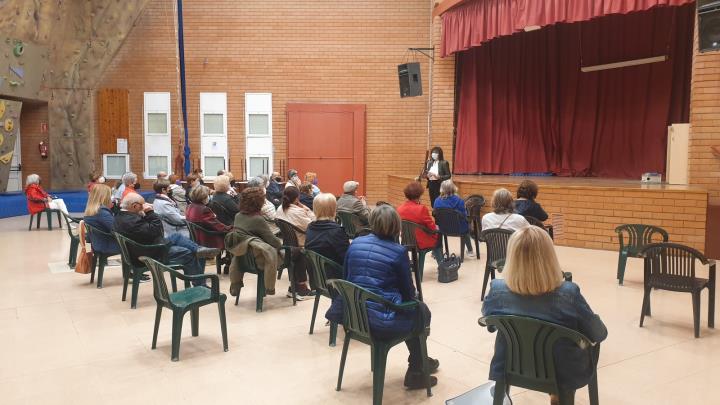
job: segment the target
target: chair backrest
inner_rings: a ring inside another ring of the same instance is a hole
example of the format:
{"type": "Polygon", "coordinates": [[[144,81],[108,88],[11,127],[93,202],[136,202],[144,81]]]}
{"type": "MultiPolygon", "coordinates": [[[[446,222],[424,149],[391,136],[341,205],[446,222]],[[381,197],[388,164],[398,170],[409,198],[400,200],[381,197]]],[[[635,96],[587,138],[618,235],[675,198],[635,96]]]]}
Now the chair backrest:
{"type": "Polygon", "coordinates": [[[152,277],[154,297],[157,303],[167,307],[171,307],[168,288],[165,280],[164,273],[171,269],[161,263],[147,256],[143,256],[138,259],[150,270],[152,277]]]}
{"type": "Polygon", "coordinates": [[[72,230],[73,232],[73,228],[71,227],[71,223],[72,221],[68,215],[64,212],[60,211],[66,223],[67,231],[70,237],[72,238],[76,238],[79,236],[77,235],[73,235],[72,230]]]}
{"type": "Polygon", "coordinates": [[[490,263],[500,260],[505,259],[507,254],[507,248],[508,242],[513,233],[512,230],[497,228],[488,229],[481,232],[481,239],[485,241],[487,245],[487,262],[490,263]]]}
{"type": "Polygon", "coordinates": [[[337,217],[340,223],[345,230],[346,233],[349,238],[353,238],[356,236],[358,229],[363,228],[362,222],[359,216],[351,212],[343,211],[337,211],[337,217]]]}
{"type": "Polygon", "coordinates": [[[696,260],[705,265],[709,264],[708,259],[700,252],[690,247],[674,243],[653,243],[645,246],[640,253],[644,258],[645,282],[657,288],[679,291],[691,291],[695,285],[696,273],[696,260]]]}
{"type": "MultiPolygon", "coordinates": [[[[216,215],[222,223],[221,218],[234,218],[233,214],[229,212],[225,206],[217,201],[211,200],[208,204],[208,206],[216,215]]],[[[232,223],[228,224],[225,225],[232,225],[232,223]]]]}
{"type": "Polygon", "coordinates": [[[557,383],[553,349],[558,340],[567,339],[573,342],[579,347],[587,350],[591,365],[595,369],[597,360],[596,350],[588,350],[595,345],[586,337],[577,331],[552,323],[528,317],[514,316],[489,316],[478,320],[481,325],[496,328],[505,340],[506,345],[505,362],[505,382],[509,385],[551,393],[559,393],[559,388],[557,383]]]}
{"type": "Polygon", "coordinates": [[[639,254],[639,253],[645,245],[655,242],[660,242],[660,240],[652,240],[657,234],[662,238],[661,242],[668,242],[669,238],[668,232],[661,228],[656,226],[640,224],[625,224],[617,227],[615,231],[618,235],[620,250],[627,249],[630,255],[635,256],[639,254]]]}
{"type": "Polygon", "coordinates": [[[187,223],[188,230],[192,240],[197,243],[197,238],[198,234],[203,234],[209,236],[225,236],[226,234],[225,232],[210,230],[202,226],[201,224],[188,221],[186,221],[187,223]]]}
{"type": "Polygon", "coordinates": [[[481,211],[485,204],[485,198],[481,195],[476,194],[468,196],[465,200],[465,205],[468,216],[474,218],[480,219],[481,215],[481,211]]]}
{"type": "Polygon", "coordinates": [[[279,229],[282,237],[284,246],[299,247],[299,241],[296,232],[306,233],[292,224],[282,219],[276,218],[275,222],[279,229]]]}
{"type": "Polygon", "coordinates": [[[168,260],[169,246],[165,244],[145,245],[140,244],[114,231],[113,233],[121,249],[121,256],[124,263],[131,267],[145,267],[145,264],[138,259],[142,256],[148,256],[162,263],[166,263],[168,260]]]}
{"type": "Polygon", "coordinates": [[[437,208],[433,210],[433,215],[438,226],[439,231],[444,234],[450,236],[461,236],[461,224],[463,220],[467,221],[462,214],[451,208],[437,208]]]}
{"type": "Polygon", "coordinates": [[[327,282],[339,293],[343,300],[344,322],[344,326],[347,331],[351,332],[357,337],[363,338],[367,340],[372,340],[368,316],[367,305],[368,300],[374,301],[383,300],[381,297],[350,282],[343,280],[335,279],[327,282]]]}
{"type": "Polygon", "coordinates": [[[100,238],[100,237],[108,239],[116,239],[111,233],[105,232],[96,227],[90,225],[86,222],[83,222],[87,233],[86,238],[86,243],[90,243],[92,247],[92,239],[95,238],[100,238]]]}
{"type": "Polygon", "coordinates": [[[401,244],[409,248],[417,248],[417,232],[425,232],[429,234],[433,233],[424,226],[411,221],[402,220],[401,229],[401,244]]]}
{"type": "Polygon", "coordinates": [[[327,282],[328,280],[328,270],[333,269],[335,270],[335,274],[343,275],[343,266],[338,264],[332,260],[312,251],[306,249],[304,253],[308,259],[313,276],[314,274],[315,287],[320,294],[327,296],[332,296],[327,282]]]}
{"type": "Polygon", "coordinates": [[[524,217],[528,222],[530,225],[539,227],[545,229],[544,223],[538,219],[532,216],[524,216],[524,217]]]}

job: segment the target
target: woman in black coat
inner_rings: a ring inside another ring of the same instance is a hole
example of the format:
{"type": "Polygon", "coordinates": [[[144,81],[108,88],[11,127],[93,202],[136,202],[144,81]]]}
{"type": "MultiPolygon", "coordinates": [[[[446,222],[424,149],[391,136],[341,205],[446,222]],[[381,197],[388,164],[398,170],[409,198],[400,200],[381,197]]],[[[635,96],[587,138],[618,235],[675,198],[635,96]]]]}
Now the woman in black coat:
{"type": "MultiPolygon", "coordinates": [[[[335,222],[336,210],[336,198],[332,194],[326,193],[320,193],[314,200],[313,209],[317,220],[309,224],[306,235],[305,249],[310,250],[332,260],[342,267],[349,245],[349,240],[345,231],[340,224],[335,222]]],[[[342,274],[328,274],[327,278],[342,278],[342,274]]]]}
{"type": "Polygon", "coordinates": [[[451,178],[451,174],[449,162],[445,160],[442,148],[436,146],[431,150],[430,159],[426,162],[423,174],[428,180],[427,186],[431,202],[431,207],[434,207],[434,203],[440,193],[440,187],[442,182],[451,178]]]}

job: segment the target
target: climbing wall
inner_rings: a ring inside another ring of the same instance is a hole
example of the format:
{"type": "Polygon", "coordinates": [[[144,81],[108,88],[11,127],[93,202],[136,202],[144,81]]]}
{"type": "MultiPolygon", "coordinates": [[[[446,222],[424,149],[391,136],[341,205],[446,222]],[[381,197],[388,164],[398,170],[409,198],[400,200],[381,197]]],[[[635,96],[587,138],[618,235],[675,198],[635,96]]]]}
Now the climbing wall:
{"type": "Polygon", "coordinates": [[[7,188],[10,169],[19,127],[20,115],[22,102],[0,99],[0,192],[5,192],[7,188]]]}
{"type": "Polygon", "coordinates": [[[41,100],[47,100],[48,93],[47,86],[48,51],[47,47],[26,42],[20,39],[6,37],[0,39],[0,94],[13,97],[41,100]]]}

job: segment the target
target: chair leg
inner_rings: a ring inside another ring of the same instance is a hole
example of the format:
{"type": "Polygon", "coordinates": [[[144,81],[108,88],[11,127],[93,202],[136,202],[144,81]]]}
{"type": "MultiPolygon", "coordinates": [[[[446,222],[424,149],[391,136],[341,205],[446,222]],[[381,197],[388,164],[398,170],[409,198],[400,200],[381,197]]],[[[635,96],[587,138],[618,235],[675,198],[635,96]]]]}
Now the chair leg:
{"type": "Polygon", "coordinates": [[[448,242],[448,238],[446,235],[442,235],[443,242],[444,246],[444,250],[445,249],[443,253],[449,255],[450,255],[449,245],[448,242]]]}
{"type": "Polygon", "coordinates": [[[39,229],[42,217],[43,212],[40,212],[36,214],[36,229],[39,229]]]}
{"type": "MultiPolygon", "coordinates": [[[[177,285],[177,281],[175,277],[171,277],[170,279],[171,283],[171,288],[173,292],[174,293],[178,291],[177,285]]],[[[188,287],[186,286],[186,288],[190,288],[188,287]]]]}
{"type": "Polygon", "coordinates": [[[162,306],[158,304],[157,306],[155,319],[153,337],[151,349],[155,349],[156,347],[157,339],[162,311],[162,306]]]}
{"type": "Polygon", "coordinates": [[[221,263],[222,256],[222,252],[216,256],[215,259],[216,269],[217,275],[221,275],[222,273],[222,261],[221,263]]]}
{"type": "Polygon", "coordinates": [[[103,288],[103,282],[104,272],[106,264],[107,258],[105,257],[100,257],[98,260],[98,269],[97,288],[99,289],[103,288]]]}
{"type": "Polygon", "coordinates": [[[645,288],[643,300],[642,304],[640,322],[639,326],[642,327],[644,322],[645,315],[649,316],[650,314],[650,295],[651,289],[648,285],[645,288]]]}
{"type": "Polygon", "coordinates": [[[626,267],[627,259],[627,251],[623,251],[619,253],[618,265],[617,274],[617,278],[619,282],[619,285],[623,285],[625,271],[626,267]]]}
{"type": "Polygon", "coordinates": [[[382,405],[382,400],[384,388],[384,383],[388,350],[386,347],[377,345],[374,350],[373,356],[374,358],[373,383],[373,405],[382,405]]]}
{"type": "Polygon", "coordinates": [[[227,328],[225,310],[225,300],[218,301],[218,308],[221,327],[221,331],[223,342],[223,348],[226,353],[229,349],[228,348],[228,343],[227,328]]]}
{"type": "Polygon", "coordinates": [[[598,371],[595,371],[588,385],[590,405],[599,405],[598,387],[597,372],[598,371]]]}
{"type": "Polygon", "coordinates": [[[479,260],[480,258],[480,243],[478,235],[479,235],[479,231],[477,228],[477,224],[476,222],[474,223],[475,233],[474,231],[475,239],[476,259],[479,260]]]}
{"type": "Polygon", "coordinates": [[[330,326],[329,346],[334,347],[336,346],[336,339],[337,335],[338,325],[336,322],[332,322],[331,321],[330,326]]]}
{"type": "Polygon", "coordinates": [[[460,262],[463,263],[464,263],[465,251],[465,247],[464,238],[462,235],[460,238],[460,262]]]}
{"type": "Polygon", "coordinates": [[[29,222],[28,231],[31,231],[33,222],[34,214],[30,214],[30,218],[29,222]]]}
{"type": "MultiPolygon", "coordinates": [[[[129,281],[129,277],[125,275],[123,277],[123,284],[122,301],[126,301],[126,295],[128,287],[129,281]]],[[[129,269],[128,272],[130,271],[129,269]]]]}
{"type": "Polygon", "coordinates": [[[430,367],[428,362],[427,345],[427,337],[423,336],[420,343],[421,353],[423,365],[423,372],[426,383],[426,393],[428,397],[432,396],[430,376],[430,367]]]}
{"type": "Polygon", "coordinates": [[[316,294],[314,301],[313,312],[312,312],[310,329],[309,334],[313,334],[316,317],[319,304],[320,296],[320,294],[316,294]]]}
{"type": "Polygon", "coordinates": [[[568,391],[560,391],[558,394],[559,400],[559,404],[562,405],[574,405],[575,390],[570,390],[568,391]]]}
{"type": "Polygon", "coordinates": [[[709,283],[708,288],[708,296],[709,300],[708,307],[708,328],[714,328],[715,303],[715,284],[710,285],[709,283]]]}
{"type": "Polygon", "coordinates": [[[96,270],[97,268],[98,256],[94,254],[93,255],[91,261],[91,275],[90,284],[92,284],[94,282],[96,270]]]}
{"type": "Polygon", "coordinates": [[[179,361],[179,354],[180,342],[182,331],[183,315],[185,314],[180,310],[173,310],[172,338],[171,361],[179,361]]]}
{"type": "Polygon", "coordinates": [[[133,283],[132,282],[131,303],[131,309],[136,309],[137,303],[138,292],[139,290],[140,278],[142,274],[142,272],[138,271],[134,272],[133,283]]]}
{"type": "Polygon", "coordinates": [[[502,381],[497,381],[494,387],[493,392],[493,405],[504,405],[504,401],[507,391],[509,387],[502,381]]]}
{"type": "Polygon", "coordinates": [[[58,209],[58,211],[56,211],[58,221],[58,225],[61,230],[62,228],[62,220],[61,213],[58,209]]]}
{"type": "Polygon", "coordinates": [[[344,340],[341,358],[336,389],[336,391],[340,391],[342,383],[343,375],[347,354],[350,342],[350,334],[346,332],[344,340]]]}
{"type": "Polygon", "coordinates": [[[239,297],[241,288],[240,290],[239,288],[238,293],[238,294],[235,298],[235,306],[237,306],[239,302],[239,297]]]}
{"type": "Polygon", "coordinates": [[[422,282],[424,275],[424,266],[425,262],[426,252],[420,252],[418,255],[418,267],[419,281],[422,282]]]}
{"type": "MultiPolygon", "coordinates": [[[[262,271],[258,271],[257,278],[257,284],[256,307],[256,312],[262,312],[263,308],[263,301],[265,292],[264,285],[264,279],[262,271]]],[[[239,298],[239,293],[238,296],[239,298]]]]}
{"type": "Polygon", "coordinates": [[[46,215],[46,216],[48,228],[49,231],[52,231],[52,216],[50,211],[48,210],[45,211],[46,215]]]}
{"type": "Polygon", "coordinates": [[[484,298],[491,271],[488,266],[486,266],[484,275],[481,296],[481,301],[484,301],[484,298]]]}
{"type": "Polygon", "coordinates": [[[693,314],[694,334],[695,338],[699,338],[700,334],[700,291],[692,293],[693,314]]]}
{"type": "Polygon", "coordinates": [[[190,309],[191,324],[191,328],[192,336],[196,338],[199,334],[199,308],[195,308],[191,310],[190,309]]]}

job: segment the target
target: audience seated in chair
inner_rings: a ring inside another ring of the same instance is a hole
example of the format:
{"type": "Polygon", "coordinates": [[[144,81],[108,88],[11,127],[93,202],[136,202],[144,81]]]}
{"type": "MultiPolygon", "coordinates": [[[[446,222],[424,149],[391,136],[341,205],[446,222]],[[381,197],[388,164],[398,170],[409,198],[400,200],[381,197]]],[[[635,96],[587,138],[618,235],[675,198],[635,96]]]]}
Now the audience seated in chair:
{"type": "Polygon", "coordinates": [[[26,186],[24,192],[27,198],[28,212],[32,215],[42,212],[47,208],[58,210],[69,216],[68,211],[64,202],[63,199],[53,198],[40,186],[41,180],[40,175],[32,174],[26,177],[26,186]]]}
{"type": "Polygon", "coordinates": [[[434,209],[445,208],[449,208],[454,210],[461,214],[463,218],[460,222],[460,232],[466,234],[463,238],[463,242],[467,249],[466,256],[471,258],[475,257],[469,233],[469,226],[467,220],[467,212],[465,206],[465,201],[456,194],[458,190],[452,180],[446,180],[441,183],[439,198],[435,200],[434,209]]]}
{"type": "Polygon", "coordinates": [[[313,198],[317,196],[317,195],[321,193],[321,191],[318,186],[318,180],[317,173],[313,172],[306,172],[305,177],[305,182],[311,183],[312,187],[312,194],[313,198]]]}
{"type": "Polygon", "coordinates": [[[204,259],[215,257],[220,253],[219,249],[209,248],[200,246],[189,239],[179,234],[174,234],[164,238],[162,219],[154,212],[153,205],[146,203],[142,195],[135,193],[130,193],[123,200],[121,204],[121,210],[114,218],[113,230],[137,243],[145,245],[160,244],[169,244],[169,264],[182,265],[186,274],[192,275],[204,273],[204,259]]]}
{"type": "Polygon", "coordinates": [[[278,250],[282,247],[282,241],[274,235],[262,215],[261,210],[266,201],[264,190],[260,187],[249,187],[244,189],[240,195],[240,210],[235,218],[233,231],[226,238],[228,243],[225,248],[234,255],[230,267],[230,294],[235,297],[244,285],[243,280],[244,272],[240,265],[240,257],[247,254],[249,246],[257,266],[263,270],[266,295],[274,295],[277,271],[279,260],[278,250]]]}
{"type": "MultiPolygon", "coordinates": [[[[598,315],[594,314],[582,295],[577,284],[565,281],[552,242],[547,232],[538,227],[530,226],[516,231],[510,239],[504,270],[504,279],[496,279],[491,282],[491,287],[482,307],[483,316],[502,315],[515,315],[529,317],[555,323],[580,332],[594,342],[602,342],[607,336],[607,330],[598,315]]],[[[563,341],[555,346],[555,362],[560,388],[575,390],[588,384],[594,370],[585,353],[570,341],[563,341]]],[[[496,336],[495,351],[490,368],[490,379],[497,381],[504,376],[506,343],[502,336],[496,336]]]]}
{"type": "Polygon", "coordinates": [[[272,177],[266,187],[267,198],[276,208],[281,205],[282,195],[284,187],[282,183],[282,178],[278,172],[273,172],[272,177]]]}
{"type": "Polygon", "coordinates": [[[308,182],[304,182],[299,186],[300,196],[300,202],[311,210],[313,209],[313,200],[314,198],[312,188],[312,184],[308,182]]]}
{"type": "Polygon", "coordinates": [[[104,184],[106,181],[105,177],[101,174],[97,172],[93,172],[89,174],[89,181],[87,185],[86,186],[88,193],[90,193],[93,187],[97,184],[104,184]]]}
{"type": "Polygon", "coordinates": [[[482,219],[482,230],[498,228],[511,230],[515,231],[529,226],[527,220],[521,215],[514,213],[514,209],[513,198],[510,192],[504,188],[500,188],[493,193],[492,204],[493,212],[484,215],[482,219]]]}
{"type": "MultiPolygon", "coordinates": [[[[286,187],[283,193],[283,198],[281,206],[276,210],[276,218],[284,220],[290,223],[301,230],[306,231],[309,224],[316,219],[312,211],[302,204],[299,200],[299,190],[295,187],[286,187]]],[[[308,278],[304,256],[301,252],[299,248],[294,248],[292,254],[294,277],[298,299],[303,299],[314,294],[308,286],[308,278]]],[[[306,234],[297,232],[297,236],[300,247],[304,247],[306,234]]],[[[287,295],[291,295],[290,288],[287,295]]]]}
{"type": "Polygon", "coordinates": [[[293,186],[299,188],[302,182],[298,175],[298,171],[294,169],[290,169],[287,176],[288,180],[286,187],[291,186],[293,186]]]}
{"type": "MultiPolygon", "coordinates": [[[[83,219],[86,224],[108,234],[112,234],[114,218],[110,210],[111,198],[111,189],[106,184],[98,183],[91,188],[83,219]]],[[[94,252],[105,254],[110,256],[120,254],[120,248],[115,237],[94,233],[89,233],[88,238],[94,252]]]]}
{"type": "Polygon", "coordinates": [[[548,215],[538,202],[535,201],[538,194],[538,187],[536,183],[530,180],[524,180],[519,184],[516,194],[517,199],[515,201],[515,213],[524,216],[531,216],[543,222],[548,219],[548,215]]]}
{"type": "MultiPolygon", "coordinates": [[[[194,223],[209,231],[222,232],[226,233],[232,230],[232,226],[226,225],[219,221],[216,215],[207,205],[209,201],[210,192],[208,187],[204,186],[198,186],[191,191],[190,197],[191,203],[188,207],[186,213],[186,217],[187,221],[194,223]]],[[[197,242],[203,246],[219,249],[224,249],[224,236],[220,235],[212,235],[204,232],[200,232],[196,234],[197,242]]]]}
{"type": "MultiPolygon", "coordinates": [[[[347,235],[341,225],[335,221],[336,211],[336,199],[331,193],[321,193],[314,199],[314,213],[317,220],[309,224],[306,236],[305,249],[310,250],[332,260],[341,266],[344,262],[345,256],[350,244],[347,235]]],[[[326,278],[339,278],[341,274],[328,274],[326,278]]]]}
{"type": "Polygon", "coordinates": [[[186,211],[187,203],[186,190],[183,188],[178,175],[173,174],[169,177],[169,181],[168,196],[175,202],[177,207],[183,216],[186,211]]]}
{"type": "Polygon", "coordinates": [[[230,178],[225,175],[220,175],[215,178],[214,185],[215,192],[209,205],[208,206],[214,213],[219,221],[228,226],[232,226],[234,221],[235,216],[239,211],[239,199],[234,197],[229,194],[230,188],[230,178]]]}
{"type": "MultiPolygon", "coordinates": [[[[424,188],[420,182],[414,181],[405,186],[404,195],[408,200],[396,209],[402,220],[413,222],[433,231],[438,229],[427,207],[419,201],[424,192],[424,188]]],[[[421,250],[433,248],[432,254],[438,264],[442,258],[442,238],[437,234],[430,234],[420,229],[416,229],[415,235],[418,249],[421,250]]]]}
{"type": "Polygon", "coordinates": [[[153,188],[156,194],[152,204],[154,212],[161,218],[165,236],[168,237],[174,234],[179,234],[187,238],[190,237],[186,222],[186,218],[183,212],[179,208],[177,202],[168,195],[170,191],[170,182],[166,179],[159,179],[153,184],[153,188]]]}
{"type": "Polygon", "coordinates": [[[137,193],[136,189],[139,189],[138,178],[136,174],[132,172],[126,172],[122,177],[122,186],[117,190],[119,194],[119,198],[116,200],[122,201],[128,194],[133,193],[137,193]]]}
{"type": "Polygon", "coordinates": [[[350,212],[358,215],[361,221],[361,225],[366,226],[368,223],[369,210],[364,197],[360,198],[356,197],[356,193],[359,183],[355,181],[348,181],[344,183],[343,188],[344,193],[337,201],[337,210],[339,211],[350,212]]]}
{"type": "MultiPolygon", "coordinates": [[[[276,207],[269,199],[268,201],[267,187],[270,182],[268,177],[266,181],[266,176],[259,176],[249,180],[247,184],[247,188],[256,187],[261,188],[264,193],[266,198],[261,210],[261,214],[267,223],[273,235],[279,235],[280,231],[275,223],[276,213],[276,207]]],[[[281,196],[282,198],[282,191],[281,196]]]]}
{"type": "MultiPolygon", "coordinates": [[[[347,251],[344,268],[346,280],[379,295],[396,304],[416,299],[416,293],[411,276],[409,262],[406,247],[395,242],[399,236],[401,227],[401,218],[392,206],[383,205],[373,210],[370,217],[370,223],[373,233],[369,235],[356,238],[347,251]]],[[[415,310],[425,311],[427,323],[424,327],[429,327],[430,319],[430,312],[426,304],[420,302],[417,309],[403,312],[390,310],[374,303],[368,303],[368,315],[372,338],[380,339],[391,339],[396,336],[406,334],[414,328],[415,310]]],[[[405,376],[404,385],[411,389],[425,389],[420,342],[418,338],[405,341],[410,354],[408,360],[409,365],[405,376]]],[[[336,297],[326,315],[329,321],[343,323],[342,301],[336,297]]],[[[429,359],[431,371],[437,370],[439,362],[433,359],[429,359]]],[[[431,386],[437,383],[437,377],[431,377],[431,386]]]]}

